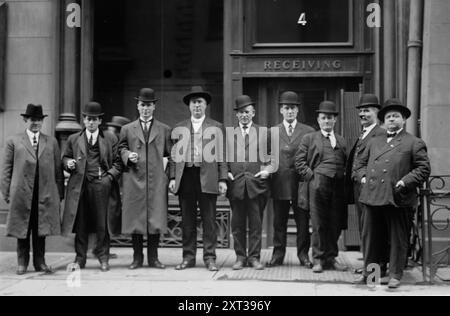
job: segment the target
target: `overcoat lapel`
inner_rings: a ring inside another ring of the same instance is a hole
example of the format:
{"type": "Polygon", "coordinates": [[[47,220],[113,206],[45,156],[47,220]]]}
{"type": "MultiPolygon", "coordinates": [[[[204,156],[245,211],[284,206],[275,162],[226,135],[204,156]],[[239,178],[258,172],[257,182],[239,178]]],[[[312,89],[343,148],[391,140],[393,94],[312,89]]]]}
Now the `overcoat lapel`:
{"type": "Polygon", "coordinates": [[[36,159],[36,154],[32,146],[28,137],[26,131],[22,138],[22,142],[23,144],[34,158],[36,159]]]}

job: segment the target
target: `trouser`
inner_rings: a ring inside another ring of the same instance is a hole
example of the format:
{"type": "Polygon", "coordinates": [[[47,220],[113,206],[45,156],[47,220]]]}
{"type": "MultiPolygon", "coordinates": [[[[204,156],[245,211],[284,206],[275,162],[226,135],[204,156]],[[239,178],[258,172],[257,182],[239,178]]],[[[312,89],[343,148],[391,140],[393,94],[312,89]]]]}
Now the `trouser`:
{"type": "Polygon", "coordinates": [[[343,202],[345,195],[343,191],[345,180],[338,178],[332,178],[316,173],[310,184],[310,208],[313,230],[312,239],[313,257],[316,262],[319,261],[325,262],[334,260],[339,255],[338,242],[341,232],[341,221],[343,202]]]}
{"type": "Polygon", "coordinates": [[[85,181],[82,191],[79,209],[77,215],[75,227],[75,244],[76,258],[78,262],[86,262],[89,239],[89,233],[96,233],[96,247],[93,252],[101,262],[108,262],[109,256],[110,239],[107,221],[109,195],[111,190],[111,181],[108,176],[101,179],[94,179],[91,181],[85,181]]]}
{"type": "Polygon", "coordinates": [[[372,271],[367,271],[367,267],[372,264],[379,264],[385,260],[387,249],[389,252],[389,271],[390,277],[400,280],[403,276],[408,249],[408,240],[410,224],[410,208],[397,208],[393,206],[367,206],[363,230],[363,241],[365,249],[364,263],[365,267],[365,274],[368,275],[372,271]]]}
{"type": "Polygon", "coordinates": [[[27,236],[25,239],[17,239],[17,249],[18,265],[27,267],[29,263],[30,257],[30,240],[32,236],[33,256],[33,264],[35,268],[38,268],[40,265],[45,264],[45,237],[39,237],[39,227],[39,206],[38,181],[36,179],[33,192],[32,203],[30,218],[27,236]]]}
{"type": "MultiPolygon", "coordinates": [[[[353,184],[354,197],[355,201],[355,207],[357,215],[358,222],[358,226],[360,237],[361,241],[362,239],[362,235],[364,220],[365,207],[360,201],[359,203],[359,199],[361,192],[361,186],[360,182],[356,181],[353,184]]],[[[364,247],[362,241],[361,242],[361,252],[364,253],[364,247]]]]}
{"type": "Polygon", "coordinates": [[[261,195],[251,200],[246,193],[244,200],[230,200],[232,211],[232,218],[231,225],[234,242],[234,247],[238,260],[245,262],[251,262],[256,260],[260,260],[262,243],[262,225],[264,210],[267,203],[267,196],[261,195]],[[248,224],[249,233],[248,240],[248,252],[247,249],[247,222],[248,224]]]}
{"type": "Polygon", "coordinates": [[[273,200],[274,210],[274,237],[273,241],[274,247],[272,258],[272,260],[283,262],[286,253],[287,237],[287,227],[290,209],[292,208],[294,212],[294,217],[297,229],[297,255],[299,259],[308,258],[308,256],[311,240],[309,230],[309,219],[310,217],[309,212],[298,207],[297,200],[290,201],[288,200],[273,200]]]}
{"type": "Polygon", "coordinates": [[[202,193],[200,178],[200,168],[194,167],[190,168],[185,168],[180,187],[179,200],[182,212],[183,248],[183,260],[195,263],[197,250],[197,211],[199,207],[203,228],[203,247],[204,249],[203,258],[205,262],[209,260],[216,260],[217,231],[216,220],[216,213],[217,195],[202,193]]]}
{"type": "MultiPolygon", "coordinates": [[[[148,234],[147,237],[147,260],[149,264],[153,263],[154,261],[158,259],[158,250],[160,238],[160,234],[148,234]]],[[[132,243],[134,252],[133,256],[133,260],[142,264],[144,259],[143,248],[144,236],[140,234],[132,234],[132,243]]]]}

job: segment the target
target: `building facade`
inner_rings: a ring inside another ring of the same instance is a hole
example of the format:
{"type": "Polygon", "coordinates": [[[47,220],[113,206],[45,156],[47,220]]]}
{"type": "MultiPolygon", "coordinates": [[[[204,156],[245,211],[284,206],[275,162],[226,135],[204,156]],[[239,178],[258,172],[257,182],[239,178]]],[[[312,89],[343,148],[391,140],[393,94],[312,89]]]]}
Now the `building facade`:
{"type": "MultiPolygon", "coordinates": [[[[383,100],[395,96],[408,104],[414,115],[407,128],[425,140],[429,147],[434,174],[449,174],[450,164],[446,158],[450,152],[449,134],[450,98],[448,93],[450,78],[450,2],[445,0],[198,0],[111,0],[106,2],[97,0],[42,0],[14,1],[0,1],[0,150],[2,154],[7,137],[24,129],[19,117],[28,103],[42,104],[48,116],[43,131],[53,135],[60,113],[74,113],[79,118],[82,105],[93,98],[104,106],[107,120],[116,115],[136,118],[134,97],[140,87],[154,87],[160,99],[155,116],[171,126],[190,115],[181,98],[192,85],[202,85],[213,94],[213,102],[209,110],[212,117],[229,125],[236,123],[232,105],[236,96],[245,93],[257,100],[257,123],[272,127],[281,121],[277,103],[278,96],[285,90],[295,90],[302,98],[301,120],[315,127],[315,110],[322,99],[331,99],[341,107],[338,130],[352,143],[359,133],[358,118],[354,107],[361,93],[375,92],[383,100]]],[[[270,245],[271,213],[269,208],[265,226],[266,245],[270,245]]],[[[7,208],[0,198],[0,209],[7,208]]]]}

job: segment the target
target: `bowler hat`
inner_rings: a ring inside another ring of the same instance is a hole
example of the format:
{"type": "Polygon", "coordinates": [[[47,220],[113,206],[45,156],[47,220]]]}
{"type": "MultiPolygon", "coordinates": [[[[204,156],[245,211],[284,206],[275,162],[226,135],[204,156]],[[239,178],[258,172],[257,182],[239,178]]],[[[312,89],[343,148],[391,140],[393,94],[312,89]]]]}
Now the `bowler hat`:
{"type": "Polygon", "coordinates": [[[337,107],[335,103],[331,101],[324,101],[320,103],[319,108],[316,112],[319,113],[332,114],[337,116],[339,113],[337,109],[337,107]]]}
{"type": "Polygon", "coordinates": [[[252,100],[248,95],[241,95],[236,98],[234,110],[237,111],[251,105],[253,106],[256,104],[252,100]]]}
{"type": "Polygon", "coordinates": [[[138,97],[134,98],[137,100],[145,103],[154,102],[158,101],[158,99],[156,98],[154,90],[150,88],[142,88],[139,93],[138,97]]]}
{"type": "Polygon", "coordinates": [[[373,94],[364,94],[361,98],[359,103],[360,104],[355,107],[358,109],[365,107],[374,107],[380,109],[381,109],[381,104],[380,106],[379,100],[377,96],[373,94]]]}
{"type": "Polygon", "coordinates": [[[102,108],[100,104],[96,102],[90,102],[86,104],[83,112],[82,113],[83,116],[98,117],[100,117],[104,115],[103,111],[102,113],[102,108]]]}
{"type": "Polygon", "coordinates": [[[48,116],[46,115],[44,115],[42,105],[40,105],[28,104],[27,108],[25,113],[20,115],[26,118],[31,118],[29,117],[35,118],[42,119],[48,116]]]}
{"type": "Polygon", "coordinates": [[[207,104],[209,105],[211,102],[212,98],[209,92],[202,90],[204,89],[200,86],[194,86],[191,88],[191,92],[188,94],[183,98],[183,102],[187,105],[191,104],[190,103],[190,100],[195,97],[199,97],[204,98],[207,104]]]}
{"type": "Polygon", "coordinates": [[[120,116],[114,116],[111,121],[112,122],[109,122],[105,125],[110,126],[120,128],[130,123],[131,122],[128,118],[120,116]]]}
{"type": "Polygon", "coordinates": [[[300,104],[297,93],[291,91],[287,91],[283,93],[282,93],[279,100],[279,104],[282,105],[294,105],[299,106],[300,104]]]}
{"type": "Polygon", "coordinates": [[[385,122],[385,115],[390,111],[398,111],[407,119],[411,116],[411,112],[406,106],[402,104],[400,100],[393,98],[395,99],[390,99],[386,101],[382,109],[378,112],[378,117],[381,122],[385,122]]]}

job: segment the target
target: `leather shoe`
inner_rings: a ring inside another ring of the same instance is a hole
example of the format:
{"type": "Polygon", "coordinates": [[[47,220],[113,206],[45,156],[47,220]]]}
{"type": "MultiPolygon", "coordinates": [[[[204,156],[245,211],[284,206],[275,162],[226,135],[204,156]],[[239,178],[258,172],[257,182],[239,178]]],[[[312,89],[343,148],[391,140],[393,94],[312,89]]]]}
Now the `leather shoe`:
{"type": "Polygon", "coordinates": [[[16,273],[18,275],[25,275],[27,272],[27,267],[25,266],[18,266],[16,273]]]}
{"type": "Polygon", "coordinates": [[[83,261],[75,260],[73,264],[78,265],[79,268],[81,269],[85,269],[86,263],[87,262],[83,261]]]}
{"type": "Polygon", "coordinates": [[[401,282],[400,280],[393,278],[388,282],[388,288],[391,289],[396,289],[400,286],[401,282]]]}
{"type": "Polygon", "coordinates": [[[244,269],[245,265],[244,261],[239,260],[238,259],[234,265],[233,265],[232,269],[235,270],[240,270],[244,269]]]}
{"type": "Polygon", "coordinates": [[[264,266],[259,260],[254,260],[250,262],[250,266],[254,268],[256,270],[264,270],[265,267],[264,266]]]}
{"type": "Polygon", "coordinates": [[[108,272],[110,269],[110,267],[108,263],[106,262],[102,262],[101,265],[100,269],[102,273],[103,272],[108,272]]]}
{"type": "Polygon", "coordinates": [[[323,267],[321,263],[316,263],[313,267],[312,269],[313,273],[322,273],[323,271],[323,267]]]}
{"type": "Polygon", "coordinates": [[[35,266],[35,271],[38,272],[44,272],[46,274],[50,274],[54,273],[54,272],[51,267],[50,267],[45,264],[42,264],[40,265],[36,267],[35,266]]]}
{"type": "Polygon", "coordinates": [[[380,280],[380,284],[383,285],[388,285],[390,280],[390,277],[388,276],[382,276],[380,280]]]}
{"type": "Polygon", "coordinates": [[[278,266],[282,266],[283,264],[283,262],[279,260],[275,259],[272,259],[267,265],[268,268],[276,267],[278,266]]]}
{"type": "Polygon", "coordinates": [[[314,265],[313,264],[309,259],[310,258],[304,257],[302,257],[298,260],[300,260],[300,266],[304,266],[309,269],[312,269],[314,265]]]}
{"type": "Polygon", "coordinates": [[[219,271],[219,268],[218,268],[215,260],[208,260],[206,263],[206,267],[209,271],[214,272],[219,271]]]}
{"type": "Polygon", "coordinates": [[[191,261],[183,261],[181,264],[177,265],[175,269],[178,270],[184,270],[190,268],[194,268],[195,266],[195,262],[191,261]]]}
{"type": "Polygon", "coordinates": [[[131,270],[135,270],[143,267],[143,262],[141,261],[135,261],[137,260],[133,261],[131,265],[130,265],[128,269],[131,270]]]}
{"type": "Polygon", "coordinates": [[[166,268],[167,267],[163,264],[157,259],[150,261],[148,264],[149,267],[152,268],[160,269],[162,270],[166,268]]]}
{"type": "Polygon", "coordinates": [[[363,275],[359,275],[352,283],[355,285],[367,285],[367,277],[363,275]]]}
{"type": "Polygon", "coordinates": [[[328,269],[343,272],[348,271],[348,267],[345,266],[340,264],[335,260],[327,262],[326,267],[326,269],[328,269]]]}

